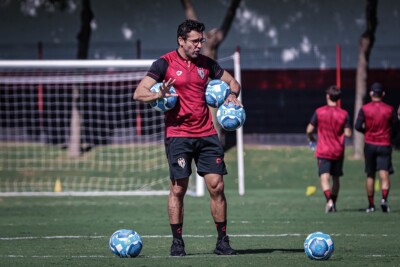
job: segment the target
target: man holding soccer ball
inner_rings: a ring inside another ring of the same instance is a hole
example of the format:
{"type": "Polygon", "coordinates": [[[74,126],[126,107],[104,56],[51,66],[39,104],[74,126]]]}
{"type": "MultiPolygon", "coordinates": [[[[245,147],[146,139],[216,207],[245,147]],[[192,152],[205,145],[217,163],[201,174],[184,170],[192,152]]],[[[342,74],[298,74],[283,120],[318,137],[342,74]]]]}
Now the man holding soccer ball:
{"type": "Polygon", "coordinates": [[[316,128],[318,132],[318,142],[315,153],[318,164],[318,171],[320,178],[321,188],[327,201],[325,208],[325,213],[336,212],[336,203],[340,187],[339,177],[343,175],[343,166],[345,146],[345,136],[349,138],[352,134],[350,118],[348,112],[339,107],[338,103],[341,93],[340,89],[335,86],[330,86],[326,91],[326,105],[316,109],[306,129],[306,133],[311,147],[315,147],[312,145],[316,140],[313,133],[316,128]],[[330,184],[330,178],[332,175],[332,188],[330,184]]]}
{"type": "Polygon", "coordinates": [[[191,165],[193,158],[199,174],[204,177],[205,183],[210,195],[210,209],[218,233],[218,237],[214,253],[221,255],[233,255],[237,252],[230,247],[229,239],[226,233],[227,219],[227,203],[224,192],[224,184],[223,175],[227,174],[226,166],[224,160],[224,152],[213,124],[211,113],[205,101],[205,87],[210,79],[219,79],[226,82],[230,86],[231,92],[225,102],[242,106],[237,98],[240,92],[240,84],[214,60],[199,53],[205,40],[203,34],[205,27],[203,23],[193,20],[186,20],[178,26],[177,35],[178,48],[164,55],[154,62],[147,73],[134,92],[134,99],[144,102],[150,102],[163,97],[175,96],[179,97],[175,107],[165,113],[165,131],[166,135],[165,146],[170,172],[170,191],[168,199],[168,214],[173,237],[170,253],[171,256],[182,256],[186,255],[182,233],[184,213],[184,197],[188,187],[190,176],[192,172],[191,165]],[[150,88],[157,82],[162,82],[159,93],[150,92],[150,88]],[[168,93],[172,85],[176,89],[176,94],[168,93]]]}

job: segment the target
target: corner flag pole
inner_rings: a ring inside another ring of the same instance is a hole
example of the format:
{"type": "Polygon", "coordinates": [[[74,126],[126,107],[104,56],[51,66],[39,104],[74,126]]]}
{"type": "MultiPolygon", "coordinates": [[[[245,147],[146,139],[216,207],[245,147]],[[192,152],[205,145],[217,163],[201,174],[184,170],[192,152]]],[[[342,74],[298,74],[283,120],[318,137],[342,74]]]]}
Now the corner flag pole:
{"type": "MultiPolygon", "coordinates": [[[[336,47],[336,85],[340,90],[341,88],[341,48],[339,44],[337,44],[336,47]]],[[[339,108],[341,106],[341,102],[339,99],[338,104],[339,108]]]]}

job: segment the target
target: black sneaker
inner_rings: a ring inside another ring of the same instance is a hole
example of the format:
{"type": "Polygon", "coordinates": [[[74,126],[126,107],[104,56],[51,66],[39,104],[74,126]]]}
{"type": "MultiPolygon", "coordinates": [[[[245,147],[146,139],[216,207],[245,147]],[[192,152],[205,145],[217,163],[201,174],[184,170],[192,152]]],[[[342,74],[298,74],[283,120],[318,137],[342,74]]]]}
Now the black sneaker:
{"type": "Polygon", "coordinates": [[[184,247],[185,247],[184,241],[180,239],[174,238],[171,247],[170,252],[170,256],[184,256],[186,255],[184,247]]]}
{"type": "Polygon", "coordinates": [[[375,206],[370,206],[366,209],[366,213],[370,213],[375,212],[375,206]]]}
{"type": "Polygon", "coordinates": [[[381,208],[384,213],[386,213],[390,212],[390,209],[388,204],[386,200],[384,199],[382,199],[381,202],[381,208]]]}
{"type": "Polygon", "coordinates": [[[220,240],[217,241],[215,250],[214,251],[215,254],[220,255],[236,255],[236,251],[230,247],[229,241],[229,237],[227,235],[220,240]]]}

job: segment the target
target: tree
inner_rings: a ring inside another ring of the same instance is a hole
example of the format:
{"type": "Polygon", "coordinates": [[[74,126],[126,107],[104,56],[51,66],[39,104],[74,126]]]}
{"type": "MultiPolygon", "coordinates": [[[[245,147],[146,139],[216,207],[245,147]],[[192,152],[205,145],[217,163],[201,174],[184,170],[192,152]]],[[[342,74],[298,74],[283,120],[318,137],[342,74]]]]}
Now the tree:
{"type": "MultiPolygon", "coordinates": [[[[203,45],[202,52],[203,54],[213,59],[218,59],[217,55],[219,46],[223,42],[229,31],[233,21],[235,17],[236,11],[240,4],[241,0],[232,0],[231,4],[228,9],[226,13],[220,28],[214,28],[207,32],[205,32],[205,36],[208,41],[203,45]]],[[[190,0],[181,0],[185,13],[186,18],[188,19],[199,20],[193,6],[190,0]]],[[[222,133],[222,129],[217,122],[216,117],[217,108],[210,108],[212,113],[214,124],[217,130],[222,143],[225,145],[224,135],[222,133]]]]}
{"type": "Polygon", "coordinates": [[[90,39],[91,35],[91,25],[93,18],[94,20],[94,15],[91,8],[90,0],[82,0],[82,7],[80,17],[81,15],[81,26],[80,31],[77,36],[78,42],[78,49],[77,58],[80,59],[87,59],[88,55],[90,39]]]}
{"type": "MultiPolygon", "coordinates": [[[[366,0],[366,30],[361,36],[359,44],[359,55],[356,76],[356,91],[354,113],[354,118],[357,118],[358,112],[362,106],[366,97],[369,62],[370,55],[375,41],[375,35],[376,29],[378,25],[377,14],[377,10],[378,0],[366,0]]],[[[355,132],[354,137],[354,159],[361,159],[363,154],[363,149],[364,137],[361,133],[355,132]]]]}

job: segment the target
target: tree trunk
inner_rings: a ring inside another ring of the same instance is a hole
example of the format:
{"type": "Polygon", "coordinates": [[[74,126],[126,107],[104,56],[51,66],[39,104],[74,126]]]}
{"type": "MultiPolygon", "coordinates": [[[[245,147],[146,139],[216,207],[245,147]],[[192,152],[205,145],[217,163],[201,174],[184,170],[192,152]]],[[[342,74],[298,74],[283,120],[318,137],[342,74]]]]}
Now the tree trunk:
{"type": "MultiPolygon", "coordinates": [[[[356,90],[354,112],[354,119],[356,119],[359,111],[365,101],[367,89],[367,83],[369,63],[369,58],[374,44],[375,38],[375,32],[378,24],[377,19],[377,8],[378,0],[366,0],[366,17],[367,29],[362,35],[360,39],[359,48],[359,56],[356,75],[356,90]]],[[[363,155],[364,135],[358,132],[354,132],[354,159],[361,159],[363,155]]]]}
{"type": "MultiPolygon", "coordinates": [[[[81,156],[81,118],[80,113],[78,108],[78,104],[80,95],[79,88],[75,85],[73,89],[72,96],[73,94],[72,101],[73,101],[72,106],[71,120],[70,131],[70,138],[68,148],[68,156],[71,158],[75,158],[81,156]]],[[[91,23],[94,17],[93,13],[91,9],[90,0],[82,0],[81,21],[81,26],[80,31],[77,36],[78,42],[78,46],[77,59],[87,59],[88,57],[89,46],[91,34],[91,23]]]]}
{"type": "Polygon", "coordinates": [[[93,13],[91,9],[90,0],[82,0],[81,21],[81,26],[80,31],[77,36],[78,42],[78,49],[77,58],[80,59],[87,59],[88,57],[89,46],[91,34],[91,23],[94,17],[93,13]]]}

